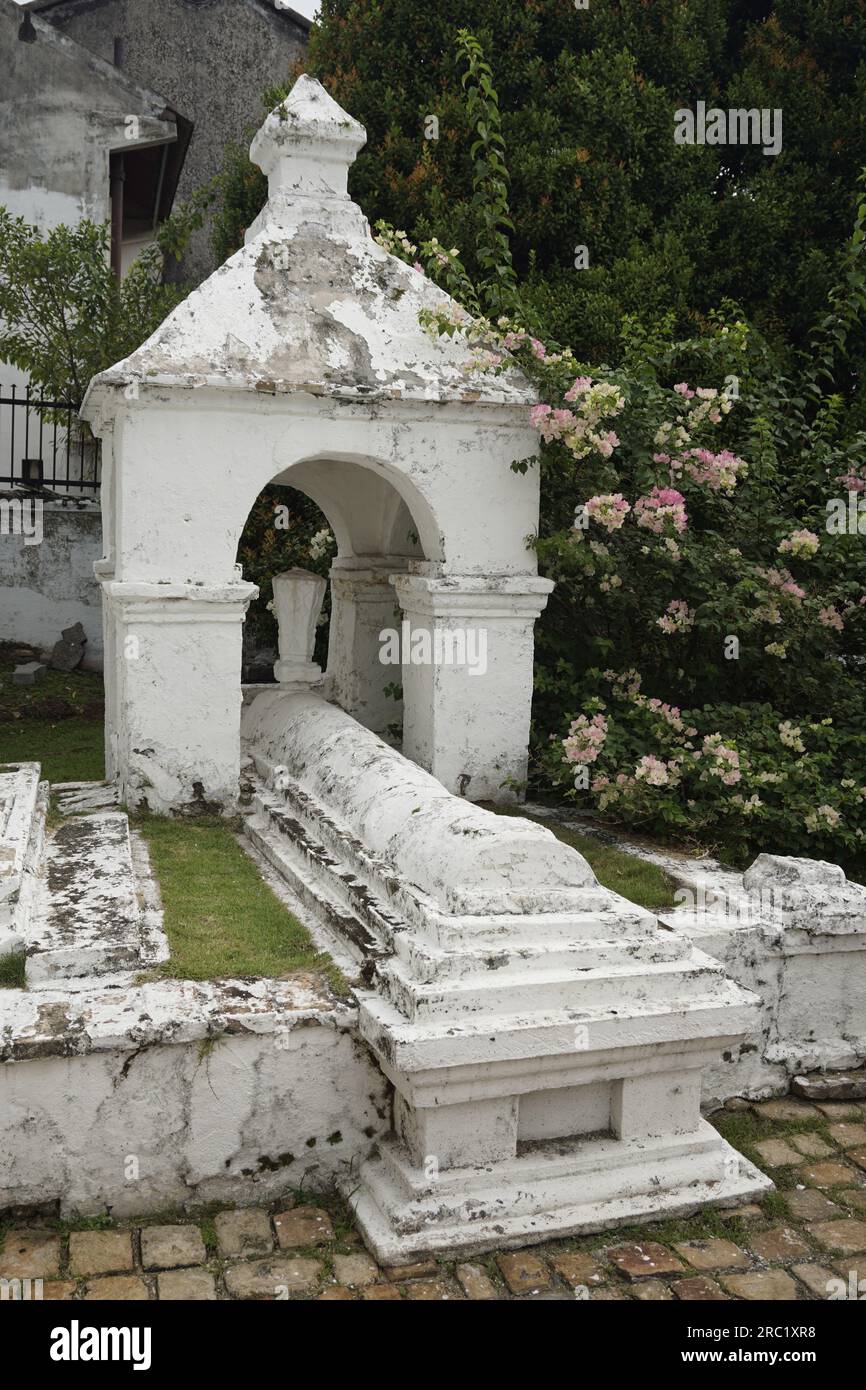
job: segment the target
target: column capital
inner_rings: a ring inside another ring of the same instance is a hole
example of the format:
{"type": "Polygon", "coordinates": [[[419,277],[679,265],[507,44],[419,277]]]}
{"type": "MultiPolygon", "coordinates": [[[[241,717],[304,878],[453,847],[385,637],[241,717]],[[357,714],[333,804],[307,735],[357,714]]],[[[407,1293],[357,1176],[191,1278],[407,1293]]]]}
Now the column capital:
{"type": "Polygon", "coordinates": [[[249,604],[259,594],[258,586],[243,580],[221,584],[202,584],[158,583],[102,580],[103,595],[109,603],[123,610],[126,615],[159,622],[172,621],[241,621],[249,604]]]}
{"type": "Polygon", "coordinates": [[[535,575],[499,576],[458,576],[432,577],[409,574],[397,574],[390,578],[404,612],[415,612],[435,618],[458,618],[462,615],[477,618],[534,620],[541,614],[554,587],[554,581],[535,575]]]}

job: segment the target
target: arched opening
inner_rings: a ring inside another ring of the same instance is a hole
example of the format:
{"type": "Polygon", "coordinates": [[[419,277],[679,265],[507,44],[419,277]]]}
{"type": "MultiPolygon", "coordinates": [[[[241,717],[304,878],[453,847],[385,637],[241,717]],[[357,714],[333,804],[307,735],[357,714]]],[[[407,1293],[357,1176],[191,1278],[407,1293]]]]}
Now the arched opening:
{"type": "Polygon", "coordinates": [[[352,714],[358,721],[398,745],[402,738],[403,695],[400,665],[393,662],[395,643],[382,643],[382,631],[399,633],[402,616],[390,576],[434,567],[440,542],[432,515],[420,495],[407,497],[407,480],[376,461],[345,456],[312,458],[292,464],[274,475],[253,503],[239,541],[237,558],[245,580],[258,584],[261,593],[248,612],[245,627],[242,684],[247,704],[264,685],[273,684],[279,631],[271,593],[274,575],[301,570],[328,580],[308,659],[322,668],[324,677],[310,687],[352,714]]]}

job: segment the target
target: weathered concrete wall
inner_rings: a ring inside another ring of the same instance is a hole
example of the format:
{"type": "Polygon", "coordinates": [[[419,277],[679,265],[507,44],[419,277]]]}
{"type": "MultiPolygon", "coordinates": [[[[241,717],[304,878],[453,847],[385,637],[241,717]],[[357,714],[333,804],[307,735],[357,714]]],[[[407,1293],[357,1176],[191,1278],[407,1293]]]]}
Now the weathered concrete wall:
{"type": "MultiPolygon", "coordinates": [[[[113,61],[115,35],[123,39],[123,71],[134,81],[156,89],[195,126],[175,199],[182,201],[220,169],[228,142],[249,143],[249,129],[260,123],[263,90],[288,80],[290,66],[305,50],[306,28],[267,0],[113,0],[61,0],[40,13],[51,24],[109,62],[113,61]]],[[[179,269],[179,278],[200,281],[217,267],[206,228],[195,235],[179,269]]]]}
{"type": "Polygon", "coordinates": [[[59,639],[61,629],[81,621],[88,638],[85,666],[101,670],[103,650],[101,589],[94,576],[92,564],[102,556],[102,520],[98,503],[57,502],[45,504],[42,511],[43,540],[38,544],[28,544],[24,535],[0,533],[0,640],[13,640],[48,649],[59,639]]]}
{"type": "Polygon", "coordinates": [[[0,3],[0,70],[4,74],[0,94],[0,204],[44,229],[64,223],[73,225],[86,218],[104,223],[110,216],[109,151],[175,139],[175,123],[160,118],[166,102],[161,96],[140,89],[124,75],[35,17],[33,21],[37,36],[34,42],[20,42],[21,9],[9,0],[0,3]],[[133,114],[141,119],[140,140],[130,140],[124,119],[133,114]]]}
{"type": "Polygon", "coordinates": [[[166,980],[131,990],[73,994],[50,991],[3,991],[0,1004],[0,1150],[0,1208],[58,1201],[64,1215],[86,1215],[108,1210],[118,1217],[206,1201],[267,1202],[298,1186],[325,1188],[365,1155],[373,1139],[391,1127],[389,1087],[353,1031],[356,1010],[324,1003],[300,1006],[309,992],[293,982],[258,982],[259,987],[241,981],[211,985],[166,980]]]}

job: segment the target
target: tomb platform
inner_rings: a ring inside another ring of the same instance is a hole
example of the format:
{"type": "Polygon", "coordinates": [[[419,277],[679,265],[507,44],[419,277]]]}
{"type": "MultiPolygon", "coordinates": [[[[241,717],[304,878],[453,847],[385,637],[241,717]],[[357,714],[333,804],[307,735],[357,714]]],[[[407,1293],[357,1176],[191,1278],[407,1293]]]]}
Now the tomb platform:
{"type": "Polygon", "coordinates": [[[728,978],[721,964],[649,913],[602,887],[581,855],[532,822],[494,813],[458,797],[340,709],[312,694],[275,690],[258,695],[244,713],[242,732],[254,766],[247,834],[356,960],[366,987],[359,991],[359,1030],[394,1089],[394,1127],[343,1186],[370,1246],[379,1259],[401,1264],[431,1253],[468,1254],[692,1211],[704,1205],[753,1201],[773,1185],[700,1117],[701,1071],[754,1027],[760,1000],[728,978]]]}

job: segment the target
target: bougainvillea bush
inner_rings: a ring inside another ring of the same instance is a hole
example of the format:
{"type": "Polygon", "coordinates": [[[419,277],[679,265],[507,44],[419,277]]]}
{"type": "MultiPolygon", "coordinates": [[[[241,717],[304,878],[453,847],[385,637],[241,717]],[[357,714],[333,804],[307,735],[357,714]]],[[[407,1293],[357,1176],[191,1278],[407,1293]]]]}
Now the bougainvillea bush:
{"type": "Polygon", "coordinates": [[[474,362],[495,373],[516,359],[539,387],[532,415],[539,453],[512,466],[542,470],[542,527],[529,542],[556,588],[538,630],[533,782],[626,824],[702,842],[741,862],[757,849],[829,857],[862,867],[866,821],[866,723],[862,704],[866,649],[866,501],[860,534],[857,512],[866,483],[866,442],[847,398],[855,393],[845,348],[864,303],[863,238],[866,204],[852,197],[853,235],[838,257],[838,284],[805,352],[780,355],[729,300],[707,318],[699,335],[677,342],[667,319],[648,325],[626,317],[616,367],[580,362],[568,347],[552,341],[523,305],[509,257],[508,176],[492,75],[471,35],[461,35],[469,108],[475,126],[476,196],[485,209],[484,245],[474,251],[482,276],[471,284],[458,249],[433,239],[416,246],[403,230],[377,224],[381,244],[427,271],[466,308],[427,315],[428,330],[463,337],[474,362]]]}

